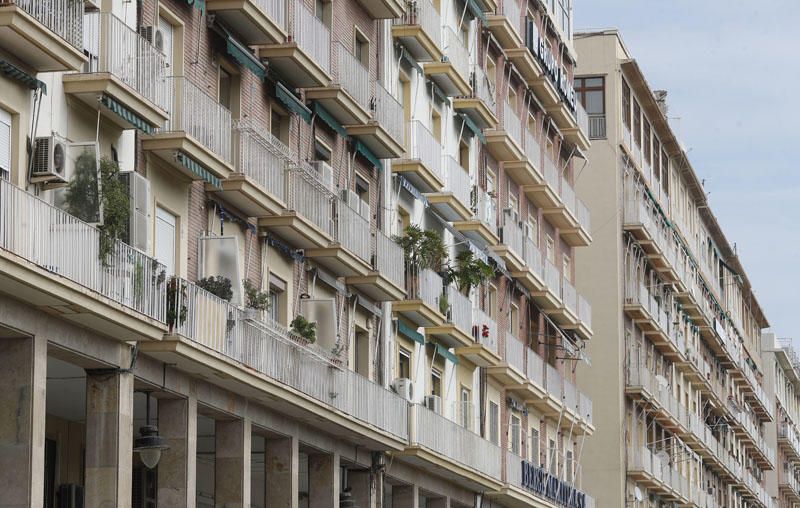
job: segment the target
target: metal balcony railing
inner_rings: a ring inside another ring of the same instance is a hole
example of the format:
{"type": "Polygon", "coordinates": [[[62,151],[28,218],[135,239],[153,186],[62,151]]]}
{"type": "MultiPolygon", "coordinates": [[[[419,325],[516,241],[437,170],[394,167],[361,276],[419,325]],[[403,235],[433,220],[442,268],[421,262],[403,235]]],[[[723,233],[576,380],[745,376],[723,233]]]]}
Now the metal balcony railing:
{"type": "Polygon", "coordinates": [[[160,109],[169,112],[172,104],[172,96],[167,77],[172,71],[168,69],[165,55],[150,42],[120,19],[110,13],[91,12],[86,14],[84,18],[83,50],[88,56],[88,61],[85,66],[85,73],[110,73],[147,100],[160,109]]]}
{"type": "Polygon", "coordinates": [[[523,26],[523,21],[522,10],[516,0],[504,0],[501,7],[501,13],[507,17],[512,27],[522,39],[523,41],[526,36],[523,26]]]}
{"type": "Polygon", "coordinates": [[[599,139],[604,139],[607,137],[606,126],[606,118],[605,114],[593,114],[588,116],[589,124],[589,128],[588,133],[590,140],[599,139]]]}
{"type": "Polygon", "coordinates": [[[373,117],[394,139],[402,144],[404,140],[403,115],[403,108],[399,101],[384,87],[382,83],[378,82],[375,88],[375,108],[372,112],[373,117]]]}
{"type": "Polygon", "coordinates": [[[517,369],[521,373],[525,374],[526,370],[526,362],[524,356],[526,345],[514,335],[507,331],[505,335],[504,353],[506,363],[517,369]]]}
{"type": "Polygon", "coordinates": [[[504,129],[512,139],[516,142],[519,147],[523,147],[522,138],[522,125],[520,119],[515,110],[514,106],[513,106],[506,101],[503,104],[503,119],[502,124],[504,129]]]}
{"type": "Polygon", "coordinates": [[[545,372],[546,374],[545,383],[548,394],[557,400],[561,402],[563,391],[563,378],[556,368],[549,364],[545,364],[545,372]]]}
{"type": "Polygon", "coordinates": [[[477,308],[472,309],[473,320],[472,333],[474,341],[485,346],[492,352],[499,354],[497,331],[497,326],[495,320],[482,310],[477,308]]]}
{"type": "Polygon", "coordinates": [[[790,423],[786,422],[779,423],[778,432],[778,438],[782,440],[786,440],[790,445],[796,454],[800,455],[800,438],[797,431],[794,426],[790,423]]]}
{"type": "Polygon", "coordinates": [[[453,193],[454,197],[459,200],[462,204],[467,205],[470,203],[470,198],[471,184],[469,172],[464,169],[456,159],[451,156],[445,156],[444,160],[445,176],[445,189],[453,193]]]}
{"type": "Polygon", "coordinates": [[[582,104],[578,100],[576,110],[576,118],[578,125],[580,129],[585,135],[589,136],[589,118],[587,113],[585,109],[582,104]]]}
{"type": "Polygon", "coordinates": [[[567,309],[577,315],[577,292],[574,286],[566,276],[562,276],[561,296],[562,302],[567,309]]]}
{"type": "Polygon", "coordinates": [[[324,233],[333,238],[335,234],[333,209],[336,196],[311,171],[301,167],[291,167],[287,173],[289,189],[289,209],[294,211],[311,221],[324,233]]]}
{"type": "Polygon", "coordinates": [[[478,220],[484,223],[493,233],[497,233],[497,211],[496,202],[493,197],[483,190],[478,187],[473,187],[472,191],[473,205],[472,209],[474,219],[478,220]]]}
{"type": "Polygon", "coordinates": [[[547,290],[554,294],[559,300],[561,297],[561,273],[550,260],[546,260],[544,266],[544,277],[547,290]]]}
{"type": "Polygon", "coordinates": [[[379,230],[376,233],[375,269],[382,275],[401,288],[405,288],[404,267],[404,256],[403,249],[390,237],[383,232],[379,230]]]}
{"type": "Polygon", "coordinates": [[[154,259],[120,241],[114,241],[109,255],[105,260],[100,259],[101,232],[97,228],[30,194],[6,180],[0,179],[0,248],[13,254],[45,270],[57,278],[62,277],[116,303],[129,308],[159,322],[165,322],[166,302],[165,267],[154,259]]]}
{"type": "Polygon", "coordinates": [[[394,393],[348,369],[341,367],[331,353],[317,349],[279,324],[267,318],[252,319],[249,314],[189,282],[175,278],[170,282],[176,289],[170,307],[173,311],[173,328],[175,332],[252,370],[278,384],[283,385],[384,432],[404,441],[408,438],[408,417],[406,401],[394,393]]]}
{"type": "Polygon", "coordinates": [[[162,132],[183,132],[195,139],[226,162],[232,162],[232,144],[231,140],[233,123],[231,112],[211,95],[185,77],[171,77],[169,81],[174,98],[171,102],[172,107],[169,118],[162,132]]]}
{"type": "Polygon", "coordinates": [[[523,243],[523,230],[518,215],[515,210],[505,209],[503,215],[503,225],[501,233],[501,243],[510,248],[517,254],[521,256],[524,252],[523,243]]]}
{"type": "Polygon", "coordinates": [[[592,325],[592,306],[586,299],[582,294],[578,294],[577,305],[577,313],[580,320],[590,329],[592,325]]]}
{"type": "Polygon", "coordinates": [[[76,49],[82,50],[83,38],[83,27],[84,5],[82,1],[74,0],[11,0],[10,3],[17,6],[30,15],[40,23],[63,39],[76,49]]]}
{"type": "Polygon", "coordinates": [[[420,269],[416,267],[408,267],[406,274],[406,284],[409,300],[420,300],[438,311],[439,309],[439,300],[443,292],[443,282],[441,277],[434,271],[426,268],[420,269]]]}
{"type": "Polygon", "coordinates": [[[370,222],[366,219],[357,211],[351,208],[345,201],[338,200],[336,209],[337,217],[336,240],[345,248],[363,260],[369,263],[371,260],[371,243],[370,222]]]}
{"type": "Polygon", "coordinates": [[[287,202],[287,170],[293,158],[289,149],[265,129],[258,129],[240,121],[235,128],[235,161],[237,170],[251,178],[265,190],[285,203],[287,202]]]}
{"type": "Polygon", "coordinates": [[[593,407],[592,400],[584,393],[579,391],[578,396],[578,409],[580,416],[584,419],[589,423],[593,423],[593,407]]]}
{"type": "Polygon", "coordinates": [[[524,242],[523,254],[524,256],[525,262],[528,268],[540,277],[543,275],[542,259],[542,255],[541,251],[531,238],[526,238],[524,242]]]}
{"type": "Polygon", "coordinates": [[[437,48],[442,48],[442,26],[439,12],[430,0],[413,0],[407,2],[407,8],[405,13],[401,19],[393,21],[395,24],[408,25],[420,25],[422,29],[434,43],[437,48]]]}
{"type": "Polygon", "coordinates": [[[470,77],[470,62],[468,50],[462,37],[448,26],[443,29],[445,46],[443,50],[446,60],[452,64],[456,71],[464,80],[468,82],[470,77]]]}
{"type": "Polygon", "coordinates": [[[541,170],[541,165],[542,155],[541,146],[535,134],[526,128],[524,131],[524,140],[525,138],[524,147],[525,153],[527,158],[534,167],[539,171],[541,170]]]}
{"type": "Polygon", "coordinates": [[[526,374],[527,378],[535,384],[543,388],[546,386],[544,374],[545,372],[545,364],[543,358],[530,348],[528,348],[526,361],[527,367],[526,374]]]}
{"type": "Polygon", "coordinates": [[[448,314],[447,318],[449,322],[461,329],[465,334],[470,334],[472,329],[472,307],[470,299],[462,293],[453,285],[449,285],[446,290],[448,305],[448,314]]]}
{"type": "Polygon", "coordinates": [[[266,14],[281,28],[286,28],[286,2],[282,0],[254,0],[254,2],[259,9],[266,14]]]}
{"type": "Polygon", "coordinates": [[[441,168],[442,156],[442,151],[440,143],[422,122],[416,120],[411,122],[410,132],[412,137],[411,150],[411,158],[418,160],[424,164],[426,168],[435,174],[439,179],[443,180],[444,176],[441,168]]]}
{"type": "Polygon", "coordinates": [[[478,472],[496,479],[501,479],[501,449],[496,445],[456,423],[418,404],[409,405],[410,419],[413,423],[409,441],[411,445],[421,446],[478,472]]]}
{"type": "Polygon", "coordinates": [[[364,108],[369,110],[370,106],[370,101],[372,96],[369,72],[368,68],[340,42],[336,42],[333,49],[337,66],[336,73],[337,76],[335,81],[343,87],[346,92],[364,108]]]}
{"type": "Polygon", "coordinates": [[[556,164],[549,155],[545,155],[544,160],[544,176],[547,184],[555,194],[560,196],[560,189],[561,173],[556,164]]]}
{"type": "Polygon", "coordinates": [[[495,88],[489,80],[483,68],[475,65],[473,67],[473,96],[483,101],[493,114],[496,114],[496,99],[495,88]]]}
{"type": "Polygon", "coordinates": [[[330,72],[331,33],[327,26],[310,10],[299,0],[296,0],[292,3],[293,9],[292,36],[300,48],[305,52],[326,72],[330,72]]]}

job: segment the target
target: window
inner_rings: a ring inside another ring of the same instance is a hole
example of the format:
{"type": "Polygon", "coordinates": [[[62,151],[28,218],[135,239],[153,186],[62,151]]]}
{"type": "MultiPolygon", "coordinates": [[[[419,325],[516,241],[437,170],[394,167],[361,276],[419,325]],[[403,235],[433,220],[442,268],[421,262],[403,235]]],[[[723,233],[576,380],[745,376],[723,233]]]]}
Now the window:
{"type": "Polygon", "coordinates": [[[644,161],[646,166],[651,166],[651,127],[649,122],[645,118],[643,121],[643,134],[642,145],[644,157],[644,161]]]}
{"type": "Polygon", "coordinates": [[[520,418],[515,415],[511,415],[510,421],[509,444],[509,450],[516,455],[520,455],[520,418]]]}
{"type": "Polygon", "coordinates": [[[669,196],[670,192],[669,189],[669,158],[665,150],[661,150],[661,162],[662,184],[662,189],[665,195],[669,196]]]}
{"type": "Polygon", "coordinates": [[[563,275],[566,280],[571,281],[573,277],[571,276],[572,272],[571,259],[569,255],[563,255],[563,275]]]}
{"type": "Polygon", "coordinates": [[[432,133],[436,141],[441,144],[442,140],[442,128],[441,115],[439,111],[431,104],[431,121],[432,133]]]}
{"type": "Polygon", "coordinates": [[[499,445],[499,408],[498,404],[493,401],[489,401],[489,440],[496,445],[499,445]]]}
{"type": "Polygon", "coordinates": [[[576,78],[574,84],[577,97],[579,101],[584,107],[588,115],[605,115],[604,84],[604,77],[585,77],[583,78],[576,78]]]}
{"type": "Polygon", "coordinates": [[[369,378],[369,335],[367,331],[360,330],[355,333],[355,344],[353,360],[354,362],[354,370],[359,374],[365,377],[369,378]]]}
{"type": "Polygon", "coordinates": [[[355,30],[354,47],[354,55],[356,58],[364,67],[369,68],[369,42],[366,36],[361,31],[356,28],[355,30]]]}
{"type": "Polygon", "coordinates": [[[466,387],[462,385],[460,395],[461,417],[461,424],[464,428],[471,429],[471,391],[466,387]]]}
{"type": "MultiPolygon", "coordinates": [[[[519,332],[519,309],[517,305],[512,303],[510,306],[510,313],[508,321],[509,333],[515,337],[517,337],[519,332]]],[[[514,340],[512,339],[506,339],[509,340],[514,340]]]]}
{"type": "Polygon", "coordinates": [[[431,395],[442,397],[442,372],[434,367],[431,371],[431,395]]]}
{"type": "Polygon", "coordinates": [[[660,162],[661,154],[661,145],[657,138],[653,134],[653,171],[654,177],[657,182],[661,180],[660,162]]]}
{"type": "Polygon", "coordinates": [[[11,115],[4,110],[0,109],[0,179],[9,179],[11,168],[11,115]]]}
{"type": "Polygon", "coordinates": [[[176,231],[177,217],[159,206],[156,207],[155,230],[155,258],[164,265],[168,276],[176,274],[175,268],[176,248],[176,231]]]}
{"type": "Polygon", "coordinates": [[[158,27],[162,35],[163,47],[163,51],[165,58],[165,64],[168,70],[169,75],[174,75],[173,65],[174,57],[174,48],[175,28],[163,15],[159,15],[159,20],[158,27]]]}
{"type": "Polygon", "coordinates": [[[330,2],[323,0],[315,0],[315,9],[314,14],[316,18],[320,21],[326,26],[330,28],[330,2]]]}
{"type": "Polygon", "coordinates": [[[541,465],[540,449],[540,445],[539,441],[540,439],[539,430],[534,427],[530,427],[530,453],[529,458],[530,462],[536,465],[541,465]]]}
{"type": "Polygon", "coordinates": [[[529,215],[527,223],[527,237],[532,241],[535,246],[539,246],[539,235],[538,220],[534,212],[529,212],[529,215]]]}
{"type": "Polygon", "coordinates": [[[218,95],[218,100],[220,104],[230,110],[232,102],[231,98],[232,90],[232,83],[233,79],[231,74],[220,66],[219,72],[218,95]]]}
{"type": "Polygon", "coordinates": [[[638,102],[634,98],[633,107],[633,136],[637,146],[641,147],[642,141],[642,128],[641,124],[642,120],[641,113],[641,108],[638,102]]]}
{"type": "Polygon", "coordinates": [[[269,280],[269,301],[270,299],[269,314],[270,318],[275,322],[282,323],[281,318],[284,314],[281,309],[283,309],[283,305],[286,294],[286,282],[270,273],[269,280]]]}
{"type": "Polygon", "coordinates": [[[546,250],[545,255],[546,253],[546,258],[550,263],[555,264],[555,247],[553,239],[550,235],[547,235],[546,240],[546,247],[545,245],[546,250]]]}
{"type": "Polygon", "coordinates": [[[368,208],[370,200],[369,193],[369,184],[366,179],[357,174],[356,177],[355,192],[363,203],[367,203],[366,204],[368,208]]]}
{"type": "Polygon", "coordinates": [[[626,127],[630,130],[632,124],[631,119],[631,90],[627,82],[623,80],[622,83],[622,106],[623,122],[626,127]]]}
{"type": "Polygon", "coordinates": [[[407,350],[401,347],[400,346],[398,354],[398,367],[397,376],[400,378],[411,378],[411,353],[407,350]]]}

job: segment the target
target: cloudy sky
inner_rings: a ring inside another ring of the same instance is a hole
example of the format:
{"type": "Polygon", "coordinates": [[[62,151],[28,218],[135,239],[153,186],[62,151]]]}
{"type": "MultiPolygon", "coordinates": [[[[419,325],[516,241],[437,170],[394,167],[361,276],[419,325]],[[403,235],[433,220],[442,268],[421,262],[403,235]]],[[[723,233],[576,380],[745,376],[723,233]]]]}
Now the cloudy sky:
{"type": "Polygon", "coordinates": [[[800,243],[798,223],[800,216],[800,168],[796,167],[800,113],[800,53],[797,49],[800,3],[796,0],[670,0],[575,0],[575,30],[618,27],[628,48],[641,65],[652,88],[668,90],[669,113],[700,177],[704,180],[710,203],[731,243],[735,243],[750,280],[774,330],[780,336],[793,336],[800,345],[800,329],[791,316],[800,316],[797,307],[800,296],[800,243]]]}

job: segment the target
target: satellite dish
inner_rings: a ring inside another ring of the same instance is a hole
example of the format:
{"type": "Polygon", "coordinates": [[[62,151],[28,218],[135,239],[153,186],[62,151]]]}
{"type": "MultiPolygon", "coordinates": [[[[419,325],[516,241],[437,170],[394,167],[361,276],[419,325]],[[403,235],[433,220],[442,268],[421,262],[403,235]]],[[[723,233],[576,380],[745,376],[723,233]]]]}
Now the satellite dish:
{"type": "Polygon", "coordinates": [[[643,494],[641,490],[637,485],[634,490],[634,497],[637,502],[642,502],[643,500],[643,494]]]}
{"type": "Polygon", "coordinates": [[[662,450],[656,453],[656,458],[658,458],[662,464],[663,465],[665,465],[669,463],[670,458],[669,454],[666,451],[662,450]]]}
{"type": "Polygon", "coordinates": [[[660,388],[665,389],[668,387],[668,381],[664,376],[660,375],[656,375],[655,378],[660,388]]]}

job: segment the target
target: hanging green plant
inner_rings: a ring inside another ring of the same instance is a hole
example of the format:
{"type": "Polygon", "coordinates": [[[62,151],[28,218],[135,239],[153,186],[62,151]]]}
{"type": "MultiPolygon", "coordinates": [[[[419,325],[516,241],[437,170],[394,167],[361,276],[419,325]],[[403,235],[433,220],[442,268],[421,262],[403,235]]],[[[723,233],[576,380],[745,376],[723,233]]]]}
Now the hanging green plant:
{"type": "Polygon", "coordinates": [[[270,305],[270,296],[268,291],[261,291],[249,280],[244,280],[243,284],[246,300],[246,308],[253,309],[259,311],[265,311],[269,309],[270,305]]]}
{"type": "Polygon", "coordinates": [[[233,295],[232,284],[231,280],[226,277],[221,276],[202,278],[196,282],[196,285],[201,288],[228,302],[232,301],[233,295]]]}
{"type": "Polygon", "coordinates": [[[167,284],[167,306],[166,319],[171,333],[175,326],[180,326],[186,321],[188,310],[186,305],[188,285],[182,280],[176,277],[172,277],[167,284]]]}
{"type": "Polygon", "coordinates": [[[316,327],[317,323],[308,321],[303,315],[297,315],[292,321],[290,325],[292,332],[293,332],[303,338],[310,343],[314,343],[316,340],[316,327]]]}
{"type": "Polygon", "coordinates": [[[107,158],[102,158],[100,164],[100,191],[103,223],[100,227],[100,238],[99,257],[104,266],[108,266],[117,241],[125,236],[129,226],[130,214],[130,199],[127,187],[120,178],[119,164],[107,158]]]}

